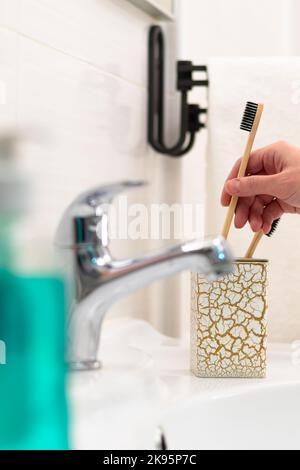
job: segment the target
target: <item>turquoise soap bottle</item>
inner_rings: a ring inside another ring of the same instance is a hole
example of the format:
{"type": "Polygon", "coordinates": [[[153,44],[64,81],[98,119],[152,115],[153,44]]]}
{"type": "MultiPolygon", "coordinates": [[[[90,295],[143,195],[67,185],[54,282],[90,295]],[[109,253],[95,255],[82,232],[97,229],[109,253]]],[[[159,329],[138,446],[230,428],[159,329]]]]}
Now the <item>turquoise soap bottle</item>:
{"type": "MultiPolygon", "coordinates": [[[[16,170],[14,159],[15,140],[10,137],[0,140],[0,450],[64,450],[69,448],[68,412],[66,388],[66,369],[64,361],[65,339],[65,319],[66,301],[64,279],[55,268],[27,268],[25,264],[19,265],[20,254],[18,246],[15,242],[14,231],[16,225],[25,212],[24,202],[29,189],[16,170]]],[[[34,253],[34,241],[26,248],[34,253]]],[[[51,250],[51,246],[45,248],[51,250]]]]}

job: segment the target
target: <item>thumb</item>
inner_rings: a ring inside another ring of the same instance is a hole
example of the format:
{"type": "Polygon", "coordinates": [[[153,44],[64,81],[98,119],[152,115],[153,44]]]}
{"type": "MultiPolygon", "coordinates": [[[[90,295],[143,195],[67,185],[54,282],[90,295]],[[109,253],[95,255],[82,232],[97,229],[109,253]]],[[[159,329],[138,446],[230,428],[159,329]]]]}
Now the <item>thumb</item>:
{"type": "Polygon", "coordinates": [[[242,197],[254,196],[262,194],[269,195],[275,197],[279,197],[280,187],[279,179],[278,175],[259,175],[255,176],[249,176],[241,178],[237,178],[227,181],[225,189],[231,195],[242,197]]]}

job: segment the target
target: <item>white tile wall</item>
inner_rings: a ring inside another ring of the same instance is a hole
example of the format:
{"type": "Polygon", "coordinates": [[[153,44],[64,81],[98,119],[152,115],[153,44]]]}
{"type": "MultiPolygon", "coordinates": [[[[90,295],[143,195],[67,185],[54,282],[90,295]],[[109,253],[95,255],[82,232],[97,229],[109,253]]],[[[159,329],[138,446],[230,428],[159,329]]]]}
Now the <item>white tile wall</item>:
{"type": "MultiPolygon", "coordinates": [[[[205,184],[205,133],[198,137],[196,145],[191,154],[183,160],[176,161],[154,154],[146,144],[146,92],[147,30],[155,20],[125,0],[0,0],[0,132],[13,126],[29,129],[30,139],[22,145],[19,163],[31,176],[34,200],[33,214],[27,226],[27,237],[51,241],[60,215],[69,201],[81,191],[96,184],[128,178],[150,180],[149,187],[130,196],[132,201],[205,203],[205,184]]],[[[174,25],[166,26],[169,68],[168,87],[169,127],[176,129],[176,97],[174,91],[174,64],[177,41],[180,46],[180,57],[200,63],[212,55],[283,55],[287,53],[298,53],[300,41],[296,19],[299,8],[297,0],[188,0],[177,0],[179,15],[180,34],[178,39],[174,25]]],[[[115,307],[111,315],[133,315],[149,319],[161,330],[170,333],[188,330],[189,306],[189,275],[181,275],[171,280],[158,283],[126,299],[115,307]]],[[[273,325],[273,339],[291,339],[297,334],[297,325],[291,317],[287,323],[280,311],[273,325]]],[[[115,253],[123,256],[157,247],[161,242],[114,243],[115,253]]],[[[194,92],[194,101],[203,100],[203,93],[194,92]]]]}
{"type": "MultiPolygon", "coordinates": [[[[69,201],[79,192],[93,185],[125,178],[150,180],[149,187],[130,196],[132,201],[205,203],[205,133],[198,137],[196,146],[187,158],[177,161],[154,154],[146,144],[146,93],[147,30],[154,20],[126,0],[0,0],[0,131],[13,126],[29,129],[31,137],[39,135],[38,140],[30,139],[22,145],[19,165],[28,171],[32,178],[34,210],[27,228],[28,236],[51,241],[60,215],[69,201]]],[[[294,0],[226,0],[178,0],[180,33],[179,41],[173,24],[166,27],[169,68],[168,89],[169,125],[176,130],[176,97],[174,91],[174,64],[177,42],[179,42],[181,59],[190,59],[199,64],[212,55],[281,55],[298,52],[300,41],[297,22],[298,2],[294,0]]],[[[161,330],[170,333],[187,332],[189,313],[189,275],[181,275],[169,281],[161,282],[126,299],[115,307],[111,315],[133,315],[149,319],[161,330]]],[[[291,317],[288,323],[283,317],[285,311],[273,324],[273,339],[291,339],[297,334],[297,326],[291,317]]],[[[123,256],[157,247],[161,242],[114,243],[116,253],[123,256]]],[[[195,92],[194,101],[203,100],[203,93],[195,92]]]]}
{"type": "Polygon", "coordinates": [[[162,18],[167,19],[173,18],[174,12],[174,7],[173,9],[174,4],[173,0],[127,0],[148,13],[153,15],[158,18],[162,18]]]}
{"type": "Polygon", "coordinates": [[[20,0],[19,13],[19,29],[21,33],[42,43],[90,64],[105,72],[121,78],[134,84],[145,87],[146,73],[146,31],[152,19],[124,0],[62,0],[20,0]]]}
{"type": "Polygon", "coordinates": [[[16,88],[17,79],[16,66],[17,68],[16,62],[18,38],[16,34],[0,29],[0,58],[1,56],[0,65],[0,116],[1,128],[4,129],[9,128],[15,124],[16,120],[16,109],[17,105],[16,88]]]}
{"type": "MultiPolygon", "coordinates": [[[[234,56],[281,56],[299,54],[300,48],[299,21],[300,8],[298,0],[187,0],[179,0],[180,45],[182,58],[187,56],[196,63],[204,63],[211,57],[234,56]]],[[[262,244],[258,251],[259,256],[269,258],[271,262],[270,272],[269,327],[271,341],[289,342],[300,338],[300,319],[298,286],[300,273],[294,251],[287,249],[287,242],[292,246],[298,246],[296,227],[299,227],[299,219],[288,216],[271,243],[262,244]],[[285,253],[284,260],[278,261],[278,253],[285,253]],[[287,297],[285,290],[292,294],[287,297]]],[[[183,180],[190,181],[185,193],[204,201],[209,195],[206,188],[204,165],[198,176],[199,186],[196,178],[190,179],[191,171],[191,158],[197,168],[197,152],[202,161],[207,159],[207,179],[211,168],[209,157],[206,153],[206,140],[203,133],[190,157],[190,162],[185,161],[183,180]]],[[[242,234],[232,234],[234,250],[244,249],[244,240],[242,234]]],[[[210,220],[210,214],[215,213],[211,201],[207,200],[206,206],[211,209],[206,218],[210,220]]],[[[297,129],[298,123],[294,122],[290,125],[297,129]]],[[[218,193],[221,188],[214,188],[218,193]]],[[[187,293],[181,298],[186,299],[187,293]]],[[[228,161],[228,168],[232,164],[228,161]]],[[[197,172],[194,167],[193,174],[197,172]]],[[[274,136],[274,141],[279,137],[274,136]]],[[[186,283],[187,292],[189,287],[186,283]]]]}
{"type": "Polygon", "coordinates": [[[10,28],[15,29],[17,24],[17,14],[18,0],[4,0],[0,2],[0,18],[1,26],[4,26],[10,28]]]}
{"type": "Polygon", "coordinates": [[[167,11],[172,12],[173,4],[174,3],[173,0],[152,0],[153,2],[154,3],[167,11]]]}
{"type": "Polygon", "coordinates": [[[286,54],[286,31],[284,23],[286,10],[289,6],[290,0],[209,0],[188,0],[178,0],[180,20],[183,28],[181,45],[183,49],[187,47],[193,56],[205,58],[212,56],[257,56],[280,55],[286,54]]]}
{"type": "MultiPolygon", "coordinates": [[[[30,136],[40,136],[35,141],[31,138],[22,145],[19,163],[31,176],[33,191],[33,213],[26,227],[27,238],[51,240],[60,216],[66,206],[79,192],[97,184],[124,179],[146,179],[150,181],[150,186],[131,195],[131,201],[161,201],[180,202],[182,194],[181,162],[156,155],[146,145],[147,35],[148,29],[154,20],[125,0],[0,0],[0,83],[7,88],[7,99],[0,106],[0,128],[15,125],[29,130],[30,136]]],[[[119,303],[113,310],[112,315],[134,315],[152,320],[157,327],[170,333],[178,332],[181,290],[180,277],[143,290],[119,303]],[[172,302],[164,302],[172,296],[172,302]]],[[[161,243],[148,241],[133,243],[122,242],[114,244],[115,251],[122,256],[147,250],[161,243]]],[[[175,102],[174,91],[170,91],[168,99],[171,104],[175,102]]],[[[169,49],[174,60],[175,47],[169,49]]],[[[174,86],[174,74],[170,74],[170,80],[174,86]]],[[[169,26],[169,38],[171,36],[173,27],[169,26]]]]}

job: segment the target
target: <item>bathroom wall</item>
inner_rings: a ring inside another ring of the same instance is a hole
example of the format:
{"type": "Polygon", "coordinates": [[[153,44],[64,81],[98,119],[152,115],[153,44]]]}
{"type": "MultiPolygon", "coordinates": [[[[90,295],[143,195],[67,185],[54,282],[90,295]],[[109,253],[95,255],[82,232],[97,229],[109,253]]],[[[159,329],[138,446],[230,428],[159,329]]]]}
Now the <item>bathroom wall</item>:
{"type": "MultiPolygon", "coordinates": [[[[21,238],[26,240],[25,258],[33,266],[45,266],[49,261],[44,247],[51,244],[60,217],[67,204],[80,192],[96,185],[127,179],[149,180],[147,189],[138,190],[130,195],[130,202],[182,202],[182,162],[155,155],[146,144],[147,60],[147,34],[149,27],[155,20],[125,0],[0,0],[0,76],[1,88],[0,117],[0,134],[7,128],[17,127],[27,136],[20,148],[18,165],[31,176],[33,213],[21,229],[21,238]]],[[[177,335],[179,330],[181,283],[179,277],[157,284],[125,299],[112,309],[111,315],[132,316],[148,319],[162,331],[177,335]]],[[[127,256],[154,248],[163,243],[157,241],[129,242],[122,241],[113,243],[114,252],[119,256],[127,256]]],[[[174,85],[174,60],[176,49],[176,30],[170,24],[166,29],[169,46],[170,71],[168,81],[174,85]]],[[[169,85],[168,108],[176,111],[177,98],[169,85]]],[[[173,111],[169,117],[170,128],[174,127],[177,113],[173,111]]]]}
{"type": "MultiPolygon", "coordinates": [[[[59,218],[67,204],[81,191],[95,185],[125,179],[147,179],[150,183],[148,187],[130,194],[130,202],[158,202],[204,204],[206,192],[205,170],[209,163],[206,153],[206,131],[198,136],[196,145],[188,157],[178,161],[160,156],[151,151],[146,143],[146,88],[147,32],[150,25],[158,22],[125,0],[0,0],[0,134],[6,128],[17,127],[28,136],[20,147],[18,165],[30,174],[32,183],[33,214],[22,228],[21,238],[27,240],[27,260],[33,265],[45,265],[50,262],[43,246],[51,244],[59,218]]],[[[300,41],[297,20],[299,6],[296,0],[177,0],[178,23],[166,25],[168,56],[168,125],[176,134],[177,99],[174,89],[174,62],[177,50],[181,58],[203,63],[211,56],[287,55],[300,53],[300,41]]],[[[164,333],[188,335],[189,320],[189,274],[183,274],[165,282],[160,282],[125,299],[111,310],[110,316],[134,316],[148,319],[164,333]]],[[[271,336],[277,340],[289,340],[300,336],[300,325],[297,321],[297,298],[296,291],[288,300],[274,287],[271,293],[271,336]]],[[[171,243],[147,240],[139,242],[122,241],[113,243],[114,252],[122,257],[171,243]]],[[[281,250],[288,234],[282,230],[273,243],[281,250]]],[[[206,90],[195,90],[192,100],[206,102],[206,90]]],[[[287,276],[292,265],[288,263],[284,271],[287,276]]],[[[169,141],[176,137],[170,130],[169,141]]],[[[199,229],[199,237],[203,234],[204,226],[199,229]]],[[[278,271],[276,284],[282,279],[278,271]]]]}
{"type": "MultiPolygon", "coordinates": [[[[235,56],[285,56],[298,55],[300,51],[299,18],[299,2],[294,0],[212,0],[180,0],[178,6],[180,41],[180,54],[182,58],[188,58],[197,63],[206,63],[210,57],[235,56]]],[[[270,338],[274,341],[292,341],[300,338],[300,313],[298,288],[300,275],[300,252],[299,245],[300,227],[298,218],[287,216],[272,239],[263,241],[256,255],[270,258],[270,275],[269,324],[270,338]]],[[[206,227],[210,226],[210,214],[216,212],[216,206],[209,199],[211,193],[220,192],[222,186],[213,189],[210,184],[203,185],[203,177],[199,175],[202,191],[201,199],[206,199],[206,227]]],[[[198,155],[199,160],[206,159],[206,170],[208,175],[210,170],[210,156],[206,148],[206,138],[202,134],[193,153],[198,155]]],[[[243,235],[234,233],[230,236],[236,253],[240,252],[241,247],[244,251],[245,238],[249,239],[250,233],[244,232],[243,235]]],[[[196,173],[191,174],[188,167],[184,180],[197,182],[198,178],[196,173]]],[[[295,133],[297,137],[297,123],[293,123],[295,133]]],[[[232,159],[228,164],[228,170],[232,163],[232,159]]],[[[294,143],[300,145],[297,138],[294,143]]],[[[223,161],[222,167],[227,168],[223,161]]],[[[276,134],[274,140],[279,139],[276,134]]]]}

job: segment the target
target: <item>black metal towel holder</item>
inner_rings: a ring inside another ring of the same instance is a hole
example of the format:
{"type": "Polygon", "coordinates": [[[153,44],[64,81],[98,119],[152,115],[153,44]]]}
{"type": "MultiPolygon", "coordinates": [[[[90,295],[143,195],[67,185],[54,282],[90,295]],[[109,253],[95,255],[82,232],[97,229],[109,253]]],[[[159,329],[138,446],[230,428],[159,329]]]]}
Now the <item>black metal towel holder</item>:
{"type": "Polygon", "coordinates": [[[201,66],[196,66],[190,61],[177,61],[177,89],[181,94],[181,102],[180,135],[176,144],[170,147],[165,144],[164,137],[164,103],[165,97],[164,90],[165,48],[163,31],[160,26],[155,25],[150,28],[149,36],[148,77],[148,143],[158,152],[173,157],[181,157],[190,151],[194,144],[196,133],[205,127],[205,123],[201,121],[201,116],[207,113],[207,109],[202,108],[197,104],[188,104],[188,93],[193,87],[198,86],[206,87],[210,84],[208,80],[193,80],[193,72],[197,71],[207,73],[207,67],[203,65],[201,66]]]}

